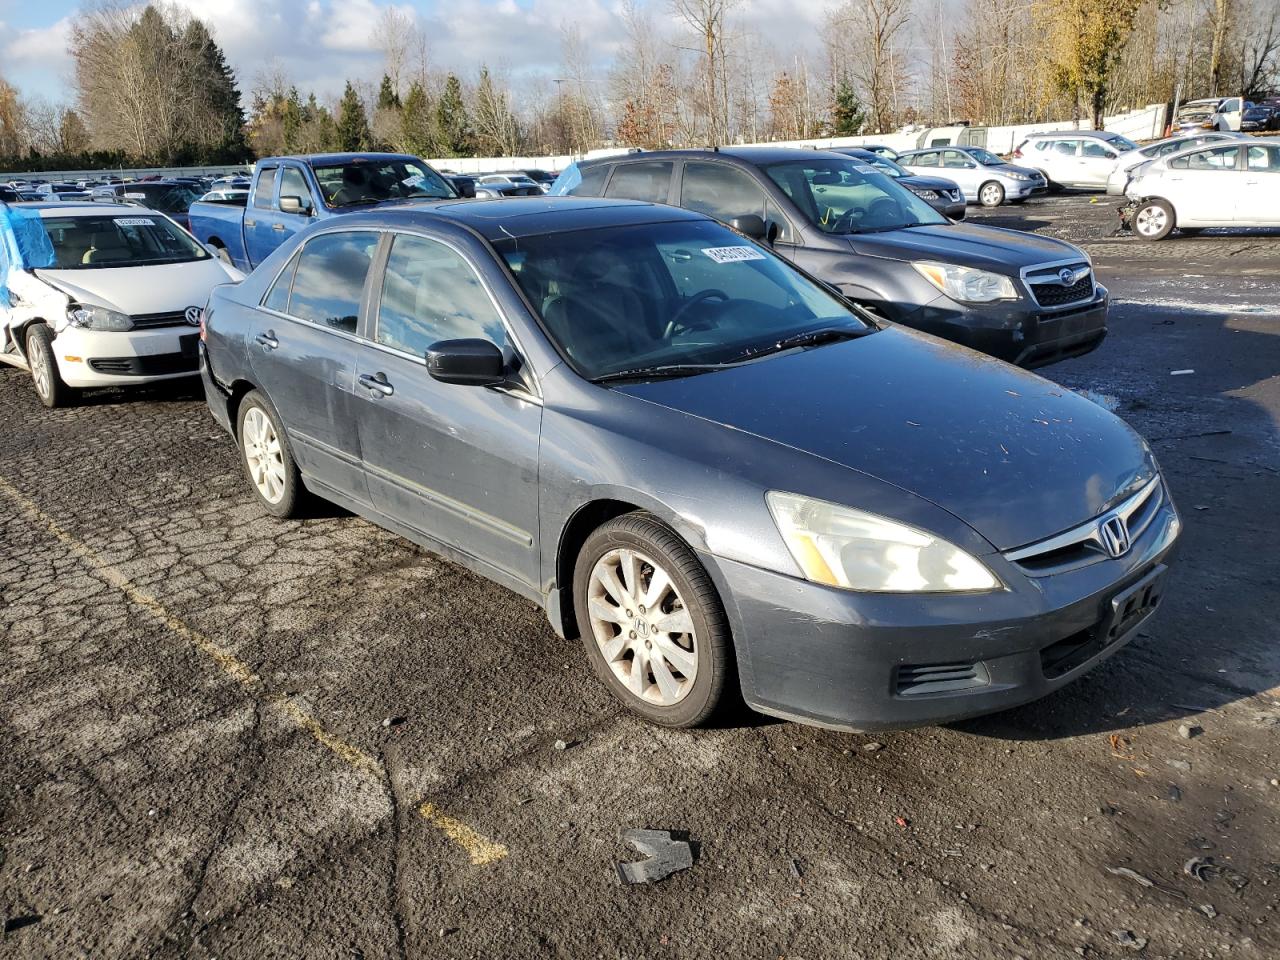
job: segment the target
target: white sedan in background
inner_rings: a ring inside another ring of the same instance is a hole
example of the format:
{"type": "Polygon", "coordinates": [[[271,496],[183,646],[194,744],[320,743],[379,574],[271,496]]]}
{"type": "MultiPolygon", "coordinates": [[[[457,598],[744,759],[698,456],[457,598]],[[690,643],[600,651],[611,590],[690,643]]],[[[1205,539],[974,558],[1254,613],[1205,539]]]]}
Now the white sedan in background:
{"type": "Polygon", "coordinates": [[[1280,138],[1248,139],[1197,147],[1164,157],[1142,167],[1130,182],[1125,193],[1134,203],[1130,222],[1135,233],[1146,240],[1164,240],[1175,228],[1187,235],[1207,227],[1280,226],[1280,138]]]}
{"type": "Polygon", "coordinates": [[[242,273],[213,256],[169,218],[157,211],[123,209],[119,205],[54,203],[0,204],[0,361],[29,370],[39,399],[51,408],[72,402],[77,388],[138,384],[198,374],[198,338],[203,308],[214,286],[243,279],[242,273]]]}

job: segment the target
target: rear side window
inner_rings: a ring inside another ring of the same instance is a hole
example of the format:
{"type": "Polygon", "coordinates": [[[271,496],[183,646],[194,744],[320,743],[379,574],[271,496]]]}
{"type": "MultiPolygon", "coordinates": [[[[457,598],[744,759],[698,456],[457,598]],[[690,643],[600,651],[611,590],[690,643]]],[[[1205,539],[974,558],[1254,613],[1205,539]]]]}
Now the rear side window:
{"type": "Polygon", "coordinates": [[[299,256],[295,254],[277,278],[263,302],[265,308],[286,314],[288,307],[289,294],[299,256]]]}
{"type": "Polygon", "coordinates": [[[308,242],[299,255],[288,310],[291,316],[352,334],[356,331],[359,307],[366,278],[378,240],[378,234],[366,231],[324,234],[308,242]]]}
{"type": "Polygon", "coordinates": [[[968,156],[959,151],[945,151],[943,166],[950,168],[965,168],[969,166],[970,161],[968,156]]]}
{"type": "Polygon", "coordinates": [[[259,178],[254,194],[254,207],[267,209],[272,208],[275,182],[278,172],[278,168],[272,167],[263,170],[259,178]]]}
{"type": "Polygon", "coordinates": [[[1053,152],[1060,155],[1073,156],[1077,155],[1077,142],[1073,140],[1054,141],[1053,152]]]}
{"type": "Polygon", "coordinates": [[[1240,152],[1238,146],[1226,146],[1196,152],[1183,156],[1175,157],[1169,161],[1169,168],[1207,171],[1231,171],[1236,169],[1240,152]]]}
{"type": "Polygon", "coordinates": [[[928,152],[919,154],[909,157],[907,162],[912,166],[923,166],[934,167],[939,165],[939,154],[936,152],[928,152]]]}
{"type": "Polygon", "coordinates": [[[562,195],[585,196],[602,196],[605,181],[611,167],[607,164],[596,164],[589,166],[574,166],[573,171],[577,176],[572,178],[567,170],[564,176],[567,182],[563,190],[555,191],[562,195]]]}
{"type": "Polygon", "coordinates": [[[722,163],[689,162],[685,164],[681,190],[681,206],[707,215],[726,223],[738,217],[751,214],[767,219],[766,198],[763,188],[744,172],[722,163]]]}
{"type": "Polygon", "coordinates": [[[668,198],[673,165],[671,161],[647,161],[617,165],[606,189],[606,197],[665,203],[668,198]]]}

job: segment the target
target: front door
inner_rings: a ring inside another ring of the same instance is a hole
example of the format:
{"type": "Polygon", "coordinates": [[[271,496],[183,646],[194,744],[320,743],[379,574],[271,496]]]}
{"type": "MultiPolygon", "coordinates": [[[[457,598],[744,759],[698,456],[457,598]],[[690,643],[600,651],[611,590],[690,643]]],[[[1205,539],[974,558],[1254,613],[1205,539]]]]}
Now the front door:
{"type": "Polygon", "coordinates": [[[356,372],[360,445],[373,504],[382,514],[534,586],[539,582],[538,525],[538,462],[542,407],[532,387],[492,388],[446,384],[430,378],[425,365],[426,348],[440,339],[482,338],[500,346],[514,368],[519,354],[481,277],[462,252],[443,241],[402,233],[393,238],[371,318],[369,339],[360,349],[356,372]]]}
{"type": "Polygon", "coordinates": [[[279,166],[269,166],[260,170],[249,203],[243,214],[243,231],[245,251],[249,269],[253,269],[279,245],[273,230],[276,189],[280,171],[279,166]]]}
{"type": "Polygon", "coordinates": [[[1091,139],[1082,142],[1080,149],[1078,183],[1083,186],[1100,187],[1105,186],[1110,175],[1115,166],[1118,154],[1102,142],[1091,139]]]}
{"type": "Polygon", "coordinates": [[[252,366],[259,383],[283,420],[292,452],[305,476],[363,504],[369,500],[361,466],[355,397],[356,332],[366,281],[380,234],[370,231],[322,233],[309,240],[276,280],[255,317],[248,344],[252,366]]]}
{"type": "Polygon", "coordinates": [[[1239,170],[1242,148],[1234,140],[1230,145],[1217,146],[1175,157],[1168,161],[1168,169],[1165,175],[1175,187],[1169,191],[1174,201],[1178,224],[1188,226],[1207,226],[1231,224],[1236,219],[1243,180],[1239,170]]]}
{"type": "Polygon", "coordinates": [[[278,196],[272,218],[271,230],[276,234],[275,241],[276,247],[311,223],[315,208],[315,203],[305,177],[300,169],[291,165],[287,165],[281,168],[278,196]],[[293,198],[299,202],[300,208],[298,212],[284,211],[285,198],[293,198]]]}

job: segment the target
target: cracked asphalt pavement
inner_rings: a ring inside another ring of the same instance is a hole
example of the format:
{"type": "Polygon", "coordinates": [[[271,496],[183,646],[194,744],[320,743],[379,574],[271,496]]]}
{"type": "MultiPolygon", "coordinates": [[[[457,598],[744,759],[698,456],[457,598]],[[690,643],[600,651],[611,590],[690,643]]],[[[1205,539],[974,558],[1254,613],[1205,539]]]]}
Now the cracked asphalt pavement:
{"type": "Polygon", "coordinates": [[[1081,681],[1038,703],[972,722],[864,738],[743,715],[707,732],[660,731],[626,715],[592,677],[578,643],[560,641],[529,602],[335,508],[298,523],[268,518],[253,503],[231,442],[214,426],[196,385],[93,393],[72,409],[45,411],[23,373],[0,367],[0,913],[0,955],[25,958],[789,957],[1212,957],[1274,958],[1280,954],[1280,575],[1280,234],[1234,232],[1155,244],[1114,236],[1115,202],[1068,195],[971,215],[975,219],[1084,242],[1114,298],[1110,337],[1096,353],[1041,372],[1112,407],[1152,441],[1186,522],[1184,545],[1162,610],[1138,639],[1081,681]],[[681,829],[695,842],[695,865],[652,886],[621,887],[614,863],[638,856],[619,836],[625,828],[681,829]]]}

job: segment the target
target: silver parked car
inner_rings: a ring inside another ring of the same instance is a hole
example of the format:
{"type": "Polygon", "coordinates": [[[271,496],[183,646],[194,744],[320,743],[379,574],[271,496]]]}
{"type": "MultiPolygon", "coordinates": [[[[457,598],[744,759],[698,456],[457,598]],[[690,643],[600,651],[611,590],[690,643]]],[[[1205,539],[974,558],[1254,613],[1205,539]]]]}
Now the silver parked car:
{"type": "Polygon", "coordinates": [[[1006,202],[1018,203],[1035,194],[1046,192],[1048,184],[1044,177],[1036,170],[1011,164],[984,148],[948,146],[911,151],[901,154],[897,162],[913,174],[924,175],[942,175],[958,184],[967,202],[978,202],[987,207],[994,207],[1006,202]]]}

